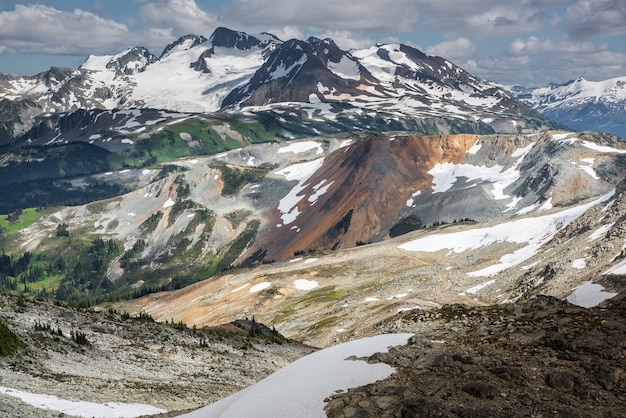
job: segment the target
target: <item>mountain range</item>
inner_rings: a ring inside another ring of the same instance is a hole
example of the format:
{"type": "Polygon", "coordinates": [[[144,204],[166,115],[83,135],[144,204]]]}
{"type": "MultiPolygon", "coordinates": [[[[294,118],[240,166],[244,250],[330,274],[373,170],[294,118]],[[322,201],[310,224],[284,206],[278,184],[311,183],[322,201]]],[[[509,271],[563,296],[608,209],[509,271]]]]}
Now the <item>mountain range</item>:
{"type": "Polygon", "coordinates": [[[575,130],[581,131],[585,130],[610,133],[626,138],[626,77],[619,77],[595,82],[579,78],[562,84],[554,83],[544,87],[527,88],[520,86],[514,86],[509,89],[522,101],[548,118],[561,123],[575,130]]]}
{"type": "MultiPolygon", "coordinates": [[[[90,56],[78,70],[57,68],[33,77],[1,76],[0,85],[1,142],[0,155],[0,242],[4,250],[0,258],[0,331],[12,345],[2,348],[1,365],[11,372],[0,386],[0,411],[19,416],[20,406],[5,399],[13,391],[60,393],[81,385],[85,401],[112,402],[107,391],[130,400],[150,399],[144,410],[181,412],[215,399],[198,390],[196,373],[225,396],[313,349],[389,332],[425,333],[423,338],[403,336],[409,347],[376,354],[364,349],[362,356],[402,369],[397,391],[376,387],[315,396],[313,407],[340,416],[373,416],[379,413],[474,416],[510,416],[520,410],[536,416],[559,408],[609,411],[606,399],[617,400],[626,383],[619,364],[624,355],[622,304],[626,269],[626,145],[621,137],[606,132],[574,131],[532,109],[540,91],[507,90],[481,80],[446,60],[398,43],[345,52],[329,39],[281,40],[269,34],[251,35],[219,27],[209,38],[190,34],[167,46],[158,57],[140,46],[111,56],[90,56]],[[415,361],[447,382],[433,404],[421,402],[425,392],[411,389],[415,361]],[[602,351],[583,334],[600,323],[602,341],[612,341],[612,352],[602,351]],[[546,361],[531,372],[523,355],[536,352],[546,361]],[[506,412],[500,407],[498,387],[507,387],[506,412]],[[502,345],[506,335],[514,335],[517,347],[502,345]],[[542,392],[528,394],[531,379],[542,392]],[[361,392],[377,404],[359,403],[361,392]],[[127,354],[136,365],[124,371],[127,354]],[[172,372],[157,372],[162,360],[172,372]],[[260,363],[263,373],[250,373],[260,363]],[[541,399],[548,390],[555,399],[541,399]]],[[[552,98],[567,96],[555,85],[552,98]]],[[[231,408],[230,400],[214,408],[231,408]]]]}
{"type": "Polygon", "coordinates": [[[555,126],[520,102],[510,93],[476,78],[444,58],[427,55],[412,47],[400,44],[377,45],[363,50],[343,51],[330,39],[289,40],[284,42],[269,34],[254,36],[219,27],[207,40],[204,36],[188,35],[167,46],[158,58],[143,47],[132,48],[115,55],[89,57],[78,69],[54,68],[32,77],[4,75],[0,78],[1,142],[9,143],[20,137],[50,114],[72,112],[77,110],[154,109],[196,113],[211,112],[288,112],[295,102],[308,113],[308,119],[325,121],[333,125],[340,119],[353,128],[366,128],[373,115],[395,127],[402,124],[427,125],[443,133],[463,130],[516,133],[521,130],[555,126]]]}

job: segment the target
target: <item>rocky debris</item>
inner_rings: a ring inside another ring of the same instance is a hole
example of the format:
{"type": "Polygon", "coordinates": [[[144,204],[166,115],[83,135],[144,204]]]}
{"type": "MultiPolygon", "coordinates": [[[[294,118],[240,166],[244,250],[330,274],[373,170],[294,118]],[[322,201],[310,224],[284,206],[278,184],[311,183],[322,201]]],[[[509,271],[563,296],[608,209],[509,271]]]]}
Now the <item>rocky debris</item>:
{"type": "Polygon", "coordinates": [[[519,416],[598,417],[620,417],[626,414],[626,300],[623,293],[602,307],[587,309],[571,305],[552,297],[540,296],[522,304],[470,308],[463,305],[447,305],[438,310],[408,312],[380,324],[381,329],[415,332],[408,345],[394,348],[387,353],[370,356],[369,362],[384,362],[396,368],[396,373],[384,380],[329,397],[325,410],[329,417],[506,417],[519,416]]]}
{"type": "MultiPolygon", "coordinates": [[[[66,400],[102,403],[113,402],[148,404],[169,411],[171,416],[203,406],[243,389],[298,358],[311,352],[313,348],[293,343],[279,335],[269,339],[265,334],[247,332],[232,325],[208,328],[188,328],[182,323],[158,323],[144,313],[135,319],[108,309],[98,312],[72,309],[47,302],[0,294],[0,320],[26,344],[11,356],[0,357],[0,386],[36,394],[53,395],[66,400]]],[[[0,394],[0,414],[3,418],[33,416],[41,417],[58,416],[58,412],[42,410],[28,405],[14,397],[0,394]]]]}

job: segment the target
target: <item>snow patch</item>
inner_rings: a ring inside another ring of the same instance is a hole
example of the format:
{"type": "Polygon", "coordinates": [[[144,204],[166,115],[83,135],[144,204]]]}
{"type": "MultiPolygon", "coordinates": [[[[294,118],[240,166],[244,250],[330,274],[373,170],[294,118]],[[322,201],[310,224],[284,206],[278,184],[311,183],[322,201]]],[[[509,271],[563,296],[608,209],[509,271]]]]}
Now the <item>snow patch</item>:
{"type": "Polygon", "coordinates": [[[475,294],[479,291],[488,286],[495,283],[495,280],[490,280],[472,287],[466,290],[465,293],[471,294],[475,294]]]}
{"type": "Polygon", "coordinates": [[[166,208],[168,208],[174,206],[175,202],[171,199],[173,198],[169,198],[163,205],[164,210],[166,208]]]}
{"type": "Polygon", "coordinates": [[[527,245],[509,254],[502,256],[499,263],[477,271],[466,273],[470,276],[491,276],[509,268],[518,265],[536,254],[542,246],[554,237],[554,235],[580,216],[591,207],[608,200],[614,195],[615,190],[592,202],[558,212],[546,215],[515,220],[484,228],[476,228],[459,232],[444,234],[434,234],[401,244],[397,248],[408,251],[434,252],[446,249],[458,253],[500,242],[506,242],[527,245]]]}
{"type": "Polygon", "coordinates": [[[576,288],[571,294],[566,297],[566,300],[572,304],[586,308],[590,308],[596,306],[605,300],[609,299],[617,295],[617,293],[606,292],[603,286],[591,282],[587,282],[576,288]]]}
{"type": "Polygon", "coordinates": [[[108,417],[112,418],[123,417],[136,417],[164,413],[168,411],[145,404],[109,402],[104,404],[82,401],[73,401],[61,399],[55,396],[31,393],[0,386],[0,393],[6,395],[15,397],[20,399],[24,402],[38,408],[43,409],[56,411],[73,416],[86,417],[108,417]]]}
{"type": "Polygon", "coordinates": [[[244,289],[245,288],[249,286],[249,283],[247,283],[231,291],[231,293],[234,293],[244,289]]]}
{"type": "Polygon", "coordinates": [[[482,145],[478,140],[466,153],[475,155],[481,149],[482,145]]]}
{"type": "Polygon", "coordinates": [[[312,281],[304,279],[298,279],[293,282],[294,286],[299,290],[310,290],[315,288],[319,286],[317,281],[312,281]]]}
{"type": "Polygon", "coordinates": [[[364,361],[346,359],[368,357],[377,352],[386,352],[390,346],[405,345],[413,334],[385,334],[337,345],[308,355],[288,365],[254,385],[206,407],[182,416],[186,418],[207,418],[218,417],[223,418],[258,417],[306,417],[310,418],[325,417],[324,406],[324,399],[338,391],[365,385],[390,376],[395,371],[392,367],[383,363],[370,364],[364,361]]]}
{"type": "Polygon", "coordinates": [[[278,210],[282,213],[281,218],[286,226],[294,221],[300,213],[297,205],[305,196],[300,194],[308,185],[304,183],[323,165],[324,157],[316,160],[308,162],[293,165],[276,172],[276,174],[285,176],[287,181],[297,181],[298,183],[288,194],[279,201],[278,210]]]}
{"type": "Polygon", "coordinates": [[[277,149],[277,153],[300,153],[305,152],[312,149],[317,149],[316,153],[319,155],[323,153],[322,147],[319,143],[312,141],[305,141],[301,142],[297,142],[293,143],[285,147],[277,149]]]}
{"type": "Polygon", "coordinates": [[[586,267],[586,260],[583,258],[579,259],[576,259],[572,261],[571,266],[574,268],[578,269],[582,269],[586,267]]]}
{"type": "Polygon", "coordinates": [[[587,141],[583,140],[582,145],[592,150],[604,153],[613,153],[626,154],[626,150],[619,149],[611,147],[598,145],[592,142],[587,141]]]}
{"type": "Polygon", "coordinates": [[[266,289],[270,287],[271,285],[271,283],[267,282],[263,282],[253,286],[249,289],[250,294],[251,293],[255,293],[266,289]]]}
{"type": "Polygon", "coordinates": [[[600,238],[606,234],[613,226],[615,222],[608,224],[600,227],[590,234],[589,241],[593,241],[600,238]]]}

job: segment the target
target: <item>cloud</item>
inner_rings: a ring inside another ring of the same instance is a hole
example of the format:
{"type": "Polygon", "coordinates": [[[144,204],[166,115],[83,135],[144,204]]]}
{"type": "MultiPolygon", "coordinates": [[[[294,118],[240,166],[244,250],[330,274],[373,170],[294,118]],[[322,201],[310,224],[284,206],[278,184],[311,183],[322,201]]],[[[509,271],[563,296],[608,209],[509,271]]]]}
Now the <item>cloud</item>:
{"type": "Polygon", "coordinates": [[[496,80],[503,83],[518,84],[529,86],[539,86],[546,85],[550,82],[561,82],[581,76],[589,80],[601,80],[623,74],[623,64],[626,60],[626,54],[609,50],[606,44],[596,44],[588,41],[582,42],[557,42],[532,36],[525,40],[516,38],[510,45],[505,56],[482,58],[456,63],[478,76],[490,80],[496,80]]]}
{"type": "Polygon", "coordinates": [[[314,35],[320,39],[331,38],[341,49],[345,50],[366,48],[376,43],[371,38],[355,36],[352,32],[343,30],[339,31],[334,31],[330,30],[325,32],[314,35]]]}
{"type": "Polygon", "coordinates": [[[619,35],[626,33],[626,3],[622,0],[581,0],[569,7],[566,12],[564,19],[568,29],[568,35],[573,39],[582,40],[608,36],[619,35]]]}
{"type": "Polygon", "coordinates": [[[531,35],[527,41],[518,38],[512,42],[508,49],[507,54],[511,56],[515,56],[538,55],[548,53],[580,53],[585,54],[599,52],[607,49],[607,45],[597,45],[589,41],[580,43],[562,42],[555,42],[549,39],[543,40],[531,35]]]}
{"type": "Polygon", "coordinates": [[[302,26],[318,31],[330,30],[335,31],[384,31],[405,32],[412,31],[418,18],[418,8],[414,0],[398,0],[391,2],[386,2],[378,0],[363,0],[356,2],[349,0],[320,0],[303,2],[290,0],[233,0],[223,8],[223,17],[225,21],[238,22],[249,27],[266,27],[290,25],[295,26],[302,26]]]}
{"type": "Polygon", "coordinates": [[[137,39],[129,30],[127,26],[108,19],[103,19],[92,13],[77,9],[72,12],[64,12],[41,4],[23,5],[17,4],[14,11],[0,12],[0,31],[1,47],[7,52],[33,54],[68,54],[105,53],[113,48],[119,51],[121,45],[128,47],[128,42],[137,39]]]}
{"type": "Polygon", "coordinates": [[[140,7],[141,21],[149,28],[157,28],[161,30],[169,31],[174,37],[178,37],[188,34],[193,34],[209,36],[214,30],[218,24],[218,14],[207,12],[200,8],[194,0],[168,0],[166,1],[149,2],[140,7]]]}
{"type": "Polygon", "coordinates": [[[475,58],[478,52],[477,46],[469,40],[465,38],[459,38],[452,40],[447,40],[436,45],[428,47],[426,50],[427,54],[441,56],[452,61],[458,61],[468,59],[475,58]]]}

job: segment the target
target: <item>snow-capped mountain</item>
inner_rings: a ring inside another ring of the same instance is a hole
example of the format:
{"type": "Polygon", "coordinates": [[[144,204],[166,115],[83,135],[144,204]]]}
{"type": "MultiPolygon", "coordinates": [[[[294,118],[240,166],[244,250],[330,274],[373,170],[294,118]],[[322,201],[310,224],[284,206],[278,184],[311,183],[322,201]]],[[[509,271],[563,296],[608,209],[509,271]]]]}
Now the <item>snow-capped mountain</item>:
{"type": "Polygon", "coordinates": [[[579,78],[563,84],[552,83],[545,87],[533,88],[526,88],[519,86],[512,87],[511,91],[521,100],[550,119],[564,124],[573,129],[581,131],[586,130],[611,133],[626,138],[626,77],[618,77],[596,82],[579,78]]]}
{"type": "Polygon", "coordinates": [[[361,50],[343,51],[330,39],[289,40],[284,42],[269,34],[251,35],[219,27],[208,39],[202,36],[188,35],[167,46],[158,58],[143,47],[132,48],[115,55],[91,56],[77,69],[55,68],[32,77],[1,76],[0,81],[0,123],[3,129],[2,142],[9,142],[35,125],[43,115],[72,112],[78,109],[124,109],[147,108],[196,113],[223,111],[234,112],[284,111],[298,107],[312,116],[316,114],[330,124],[338,118],[360,118],[370,116],[392,119],[448,119],[438,131],[453,132],[457,123],[474,132],[516,132],[550,126],[550,121],[533,112],[510,93],[480,80],[443,58],[428,55],[402,44],[380,45],[361,50]]]}

